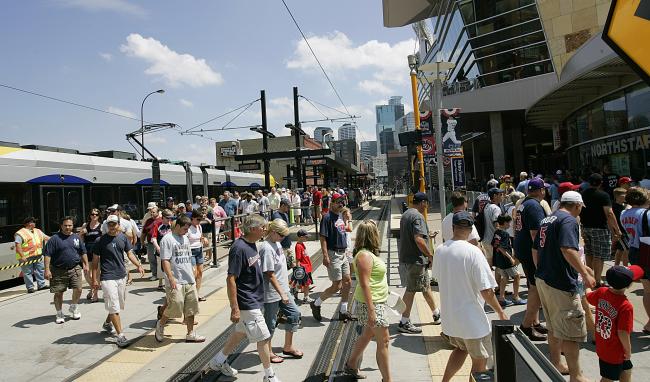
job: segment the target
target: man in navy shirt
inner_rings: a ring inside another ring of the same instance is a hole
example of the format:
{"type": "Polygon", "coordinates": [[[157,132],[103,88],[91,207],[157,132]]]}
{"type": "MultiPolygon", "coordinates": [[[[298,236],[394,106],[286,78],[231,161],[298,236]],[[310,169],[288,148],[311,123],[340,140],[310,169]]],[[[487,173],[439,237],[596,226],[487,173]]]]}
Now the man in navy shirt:
{"type": "Polygon", "coordinates": [[[227,291],[231,309],[230,319],[236,326],[223,348],[208,364],[211,369],[220,372],[226,376],[233,377],[239,373],[226,362],[228,356],[234,351],[236,347],[246,336],[251,343],[257,343],[258,354],[263,365],[265,374],[264,381],[273,382],[279,381],[275,376],[270,363],[269,341],[271,337],[262,312],[264,301],[263,273],[261,267],[261,259],[255,244],[265,235],[266,221],[261,215],[253,214],[244,218],[241,227],[244,236],[235,240],[229,252],[227,284],[227,291]]]}
{"type": "Polygon", "coordinates": [[[539,316],[540,302],[535,283],[535,264],[532,257],[532,250],[533,240],[537,234],[541,220],[545,218],[546,214],[540,203],[544,198],[545,194],[545,184],[543,180],[539,178],[534,178],[528,181],[528,195],[524,201],[516,210],[515,221],[515,237],[514,244],[515,256],[521,263],[527,282],[529,290],[526,312],[520,328],[527,335],[531,341],[542,341],[546,340],[546,329],[539,321],[539,316]]]}
{"type": "Polygon", "coordinates": [[[63,294],[68,288],[73,289],[72,302],[68,311],[72,314],[72,319],[77,320],[81,318],[81,314],[77,306],[79,300],[82,292],[82,272],[87,272],[88,268],[88,263],[86,250],[83,242],[77,234],[72,233],[74,225],[72,217],[66,216],[60,220],[60,231],[50,237],[46,245],[44,253],[45,265],[45,278],[50,280],[50,290],[54,295],[54,303],[57,314],[56,319],[56,324],[63,324],[65,320],[62,310],[63,294]]]}
{"type": "Polygon", "coordinates": [[[579,227],[576,219],[584,206],[582,196],[574,191],[567,191],[562,195],[559,210],[550,216],[542,220],[535,239],[532,256],[537,265],[536,276],[536,284],[544,314],[547,319],[550,360],[560,372],[569,372],[571,381],[587,380],[582,376],[579,361],[579,343],[586,341],[587,335],[585,319],[580,296],[577,291],[579,273],[586,288],[592,288],[595,284],[594,272],[585,266],[579,256],[579,227]],[[566,357],[567,367],[560,362],[562,351],[566,357]]]}
{"type": "Polygon", "coordinates": [[[124,309],[126,294],[127,272],[124,259],[125,252],[129,259],[137,268],[142,278],[144,274],[144,270],[134,254],[131,243],[125,235],[119,231],[120,219],[115,215],[110,215],[107,219],[108,232],[100,237],[93,249],[94,256],[92,264],[93,284],[96,289],[101,285],[105,303],[105,307],[108,313],[103,325],[104,330],[116,336],[116,344],[120,347],[128,346],[128,341],[122,331],[120,311],[124,309]],[[101,268],[101,276],[98,275],[101,268]]]}

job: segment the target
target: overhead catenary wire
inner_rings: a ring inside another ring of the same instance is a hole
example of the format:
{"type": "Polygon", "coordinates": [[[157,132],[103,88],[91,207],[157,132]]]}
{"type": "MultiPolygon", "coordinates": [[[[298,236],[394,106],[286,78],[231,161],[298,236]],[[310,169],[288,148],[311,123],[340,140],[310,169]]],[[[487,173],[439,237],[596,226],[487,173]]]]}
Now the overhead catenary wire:
{"type": "Polygon", "coordinates": [[[347,107],[343,101],[339,93],[333,83],[317,56],[294,16],[287,4],[285,0],[281,0],[290,16],[300,33],[302,37],[309,49],[315,59],[328,82],[332,88],[338,99],[346,111],[348,115],[351,115],[347,107]]]}
{"type": "Polygon", "coordinates": [[[188,132],[192,131],[199,127],[203,126],[216,120],[222,118],[239,110],[244,109],[226,124],[224,127],[228,126],[228,125],[242,114],[249,108],[261,99],[257,99],[248,103],[226,112],[209,119],[209,120],[200,123],[186,130],[188,132]]]}

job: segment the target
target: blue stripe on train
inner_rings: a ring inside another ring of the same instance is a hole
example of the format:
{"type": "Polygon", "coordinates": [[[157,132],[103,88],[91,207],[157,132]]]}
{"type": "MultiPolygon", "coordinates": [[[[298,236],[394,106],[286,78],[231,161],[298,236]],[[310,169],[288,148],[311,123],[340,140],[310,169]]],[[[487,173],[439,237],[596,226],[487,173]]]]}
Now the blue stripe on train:
{"type": "Polygon", "coordinates": [[[86,179],[71,175],[63,174],[50,174],[31,179],[26,182],[30,183],[67,184],[91,184],[92,182],[86,179]]]}
{"type": "MultiPolygon", "coordinates": [[[[136,183],[138,185],[152,185],[153,181],[152,178],[146,178],[141,180],[136,183]]],[[[169,183],[161,179],[160,181],[160,185],[165,185],[165,186],[169,185],[169,183]]]]}

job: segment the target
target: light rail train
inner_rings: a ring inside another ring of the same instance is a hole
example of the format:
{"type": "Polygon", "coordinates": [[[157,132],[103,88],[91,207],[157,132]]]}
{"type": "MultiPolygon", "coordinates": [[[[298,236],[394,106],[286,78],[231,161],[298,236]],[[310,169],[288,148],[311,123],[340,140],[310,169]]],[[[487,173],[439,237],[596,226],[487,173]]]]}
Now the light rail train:
{"type": "MultiPolygon", "coordinates": [[[[151,201],[152,185],[152,166],[150,162],[101,156],[94,154],[81,154],[73,150],[49,148],[38,149],[34,146],[21,146],[0,142],[0,267],[15,263],[14,234],[20,228],[25,217],[32,216],[37,217],[37,226],[49,235],[58,230],[58,220],[65,215],[75,217],[75,227],[83,224],[91,208],[103,209],[117,202],[133,218],[138,220],[143,217],[147,203],[151,201]]],[[[221,170],[204,166],[193,166],[187,163],[176,164],[160,162],[161,198],[172,196],[177,201],[192,200],[194,195],[208,195],[214,198],[225,190],[245,190],[262,188],[264,181],[264,175],[221,170]]],[[[0,271],[0,282],[20,276],[20,267],[0,271]]]]}

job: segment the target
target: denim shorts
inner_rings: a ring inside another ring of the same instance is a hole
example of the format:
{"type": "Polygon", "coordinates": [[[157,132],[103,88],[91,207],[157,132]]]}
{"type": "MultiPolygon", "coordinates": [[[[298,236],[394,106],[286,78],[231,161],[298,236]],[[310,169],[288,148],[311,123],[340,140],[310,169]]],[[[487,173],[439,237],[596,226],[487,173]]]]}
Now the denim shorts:
{"type": "Polygon", "coordinates": [[[281,312],[286,318],[285,331],[297,332],[300,324],[301,314],[294,301],[293,296],[289,295],[289,303],[286,304],[281,301],[277,301],[264,304],[264,318],[270,335],[273,336],[277,323],[278,312],[281,312]]]}
{"type": "Polygon", "coordinates": [[[204,264],[204,258],[202,248],[192,248],[191,251],[192,255],[191,258],[192,266],[194,266],[204,264]]]}

